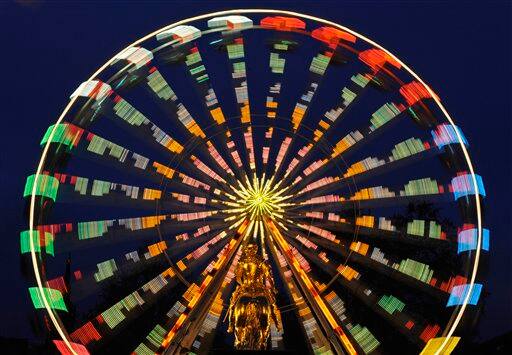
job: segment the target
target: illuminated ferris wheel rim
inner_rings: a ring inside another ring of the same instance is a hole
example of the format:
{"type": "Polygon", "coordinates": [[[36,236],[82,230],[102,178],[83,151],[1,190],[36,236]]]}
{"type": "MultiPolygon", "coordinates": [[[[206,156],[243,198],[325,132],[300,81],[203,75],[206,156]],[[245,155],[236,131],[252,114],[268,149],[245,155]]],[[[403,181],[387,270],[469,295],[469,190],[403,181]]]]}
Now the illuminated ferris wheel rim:
{"type": "MultiPolygon", "coordinates": [[[[178,21],[152,32],[130,44],[110,59],[88,78],[88,82],[94,79],[107,68],[110,64],[114,62],[116,57],[131,47],[135,46],[168,29],[191,22],[211,17],[234,14],[240,14],[261,13],[290,15],[332,26],[347,32],[390,55],[392,59],[399,63],[404,69],[425,87],[452,127],[456,128],[454,121],[433,90],[422,80],[420,76],[391,52],[376,42],[361,34],[337,23],[314,16],[291,11],[270,9],[234,9],[203,14],[178,21]]],[[[450,328],[436,354],[440,354],[447,345],[461,320],[472,293],[478,270],[482,240],[482,217],[480,200],[476,198],[477,235],[475,255],[468,291],[465,295],[460,308],[450,328]]],[[[70,343],[68,334],[61,325],[58,317],[50,306],[43,290],[43,285],[41,275],[39,271],[33,237],[29,239],[31,259],[38,289],[42,297],[43,304],[52,322],[60,336],[71,353],[77,354],[70,343]]],[[[78,96],[73,96],[62,112],[52,129],[47,140],[37,167],[30,199],[29,220],[29,229],[32,234],[34,230],[35,205],[37,181],[42,171],[52,139],[57,129],[57,125],[61,123],[69,110],[77,100],[78,96]]],[[[479,189],[473,165],[461,135],[458,129],[454,129],[470,173],[474,191],[479,196],[479,189]]]]}

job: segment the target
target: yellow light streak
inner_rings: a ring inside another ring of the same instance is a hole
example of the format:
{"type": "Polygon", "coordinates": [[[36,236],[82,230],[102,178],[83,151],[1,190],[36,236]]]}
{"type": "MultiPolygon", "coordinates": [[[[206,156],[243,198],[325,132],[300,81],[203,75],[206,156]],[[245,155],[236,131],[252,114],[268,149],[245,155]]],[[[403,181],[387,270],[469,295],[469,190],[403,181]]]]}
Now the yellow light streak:
{"type": "Polygon", "coordinates": [[[330,325],[341,341],[346,351],[352,355],[358,354],[348,338],[345,334],[320,295],[320,293],[314,284],[309,278],[307,274],[303,269],[293,254],[289,245],[283,237],[278,229],[271,220],[265,218],[265,223],[266,225],[284,253],[286,255],[291,259],[292,263],[291,263],[309,291],[330,325]]]}

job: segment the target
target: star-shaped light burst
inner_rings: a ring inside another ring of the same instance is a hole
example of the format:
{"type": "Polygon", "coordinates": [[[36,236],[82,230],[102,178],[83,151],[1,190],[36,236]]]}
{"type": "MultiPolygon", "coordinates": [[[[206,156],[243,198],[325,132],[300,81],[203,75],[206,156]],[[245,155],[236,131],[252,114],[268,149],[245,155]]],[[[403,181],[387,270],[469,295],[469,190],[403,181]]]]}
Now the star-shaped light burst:
{"type": "Polygon", "coordinates": [[[235,225],[248,218],[252,222],[258,222],[267,217],[282,226],[285,219],[285,211],[286,207],[295,205],[286,201],[292,197],[284,195],[286,188],[281,188],[279,183],[273,185],[273,179],[266,179],[265,174],[260,178],[254,175],[251,183],[248,178],[245,185],[238,181],[238,187],[231,187],[235,195],[226,194],[232,201],[221,201],[229,207],[224,211],[231,215],[224,220],[227,221],[236,221],[235,225]]]}

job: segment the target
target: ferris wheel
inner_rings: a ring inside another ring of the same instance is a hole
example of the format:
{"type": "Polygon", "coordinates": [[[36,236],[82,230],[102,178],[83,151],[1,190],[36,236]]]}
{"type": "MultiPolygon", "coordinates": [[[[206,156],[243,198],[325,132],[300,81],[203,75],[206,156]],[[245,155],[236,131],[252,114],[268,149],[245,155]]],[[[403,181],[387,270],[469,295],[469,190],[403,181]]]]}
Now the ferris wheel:
{"type": "Polygon", "coordinates": [[[42,154],[36,172],[27,178],[24,195],[28,202],[29,224],[20,234],[22,259],[29,265],[32,283],[28,291],[55,347],[63,354],[115,353],[213,353],[240,347],[240,334],[229,328],[233,300],[245,282],[238,271],[252,244],[269,273],[263,284],[266,291],[271,283],[276,320],[267,322],[268,330],[259,349],[317,353],[377,354],[396,353],[448,354],[463,341],[477,315],[483,286],[479,268],[489,249],[489,233],[482,218],[485,188],[468,155],[468,142],[433,90],[401,60],[373,41],[339,24],[306,15],[279,10],[232,10],[198,16],[171,24],[134,42],[101,66],[91,77],[78,86],[61,116],[41,137],[42,154]]]}

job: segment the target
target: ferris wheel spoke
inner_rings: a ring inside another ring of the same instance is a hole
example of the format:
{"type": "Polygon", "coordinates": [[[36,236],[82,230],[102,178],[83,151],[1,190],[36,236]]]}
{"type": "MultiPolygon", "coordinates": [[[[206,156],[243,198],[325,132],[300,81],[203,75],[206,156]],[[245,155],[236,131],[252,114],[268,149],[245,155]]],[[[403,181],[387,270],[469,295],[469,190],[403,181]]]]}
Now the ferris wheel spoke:
{"type": "Polygon", "coordinates": [[[189,338],[189,343],[192,342],[192,348],[196,349],[199,352],[207,350],[211,348],[216,329],[223,313],[227,316],[228,310],[224,311],[225,306],[229,304],[229,297],[233,290],[233,281],[235,277],[235,270],[242,253],[242,250],[239,248],[234,256],[233,261],[230,265],[218,292],[217,293],[203,321],[198,321],[197,324],[198,333],[194,339],[191,335],[189,338]]]}
{"type": "Polygon", "coordinates": [[[271,243],[275,243],[275,247],[278,248],[288,264],[293,266],[291,268],[295,279],[310,305],[312,305],[315,314],[320,320],[321,325],[324,330],[331,330],[327,333],[335,337],[336,341],[331,337],[331,343],[338,352],[343,349],[350,354],[356,354],[356,351],[351,341],[336,319],[336,317],[321,296],[319,295],[318,288],[314,281],[304,268],[303,258],[296,248],[291,248],[290,244],[286,241],[281,232],[272,221],[267,219],[265,223],[266,228],[270,236],[272,236],[271,243]]]}
{"type": "MultiPolygon", "coordinates": [[[[386,130],[388,130],[398,123],[404,117],[406,113],[415,121],[419,124],[426,124],[426,118],[420,117],[416,114],[414,108],[421,106],[425,106],[424,101],[432,100],[432,96],[426,91],[424,87],[415,82],[403,85],[400,89],[400,93],[408,106],[391,102],[385,104],[372,114],[370,121],[370,125],[353,131],[336,143],[329,158],[318,160],[312,163],[305,169],[303,174],[295,179],[294,182],[299,188],[310,182],[316,177],[337,163],[340,158],[347,159],[348,155],[352,154],[363,146],[363,143],[367,144],[379,136],[386,130]]],[[[434,120],[430,115],[427,119],[434,120]]],[[[431,121],[427,125],[432,126],[431,121]]]]}
{"type": "Polygon", "coordinates": [[[79,341],[84,344],[93,349],[98,341],[106,337],[117,334],[127,327],[129,323],[141,315],[157,302],[162,295],[168,292],[179,283],[173,268],[169,267],[146,283],[132,292],[128,294],[119,301],[108,307],[104,307],[104,310],[70,333],[70,338],[75,341],[79,341]]]}
{"type": "MultiPolygon", "coordinates": [[[[282,89],[287,53],[290,49],[290,47],[295,46],[296,42],[285,40],[277,40],[272,42],[272,48],[269,54],[270,79],[268,82],[268,91],[265,106],[267,122],[265,132],[262,138],[262,143],[261,160],[263,165],[262,170],[265,174],[272,175],[277,167],[272,171],[272,164],[268,164],[272,151],[274,137],[273,133],[278,124],[275,120],[277,116],[278,104],[278,100],[282,89]]],[[[295,29],[304,27],[303,21],[298,21],[295,26],[289,27],[295,29]]],[[[268,24],[261,23],[262,28],[268,28],[268,24]]]]}
{"type": "Polygon", "coordinates": [[[438,223],[434,221],[422,220],[417,219],[408,221],[404,227],[398,228],[392,224],[391,220],[384,217],[380,217],[369,215],[364,215],[358,216],[354,219],[347,220],[334,213],[326,213],[318,211],[310,211],[293,216],[295,221],[303,224],[314,219],[329,231],[354,235],[369,240],[379,240],[406,244],[412,247],[425,248],[433,248],[445,250],[450,250],[454,249],[457,237],[447,234],[438,223]]]}
{"type": "Polygon", "coordinates": [[[58,125],[54,128],[54,126],[49,127],[41,143],[46,143],[51,137],[51,143],[57,144],[55,148],[60,154],[65,153],[70,153],[78,157],[91,160],[95,163],[99,163],[119,169],[122,169],[136,176],[148,178],[159,185],[164,183],[175,191],[184,193],[197,195],[200,197],[207,197],[207,191],[212,190],[212,185],[203,182],[187,175],[175,169],[134,152],[83,129],[68,123],[58,125]],[[52,136],[51,133],[54,130],[57,133],[52,136]],[[64,149],[60,148],[61,143],[64,149]]]}
{"type": "MultiPolygon", "coordinates": [[[[314,313],[312,309],[305,300],[306,297],[294,278],[290,265],[274,243],[269,243],[269,249],[273,257],[276,262],[280,277],[283,281],[285,288],[292,303],[296,309],[297,318],[301,323],[310,351],[317,352],[330,350],[332,352],[332,347],[328,338],[323,334],[322,327],[314,317],[314,313]]],[[[307,265],[302,264],[306,269],[307,272],[307,265]]]]}
{"type": "MultiPolygon", "coordinates": [[[[301,128],[301,124],[307,115],[309,107],[312,105],[315,94],[318,90],[323,80],[322,80],[328,68],[338,42],[342,40],[355,41],[355,36],[354,38],[347,34],[341,31],[333,38],[329,38],[325,41],[331,45],[325,49],[321,49],[312,59],[309,68],[309,79],[304,90],[296,104],[291,114],[290,129],[291,137],[287,136],[284,140],[288,141],[287,145],[287,149],[280,149],[274,173],[277,178],[281,177],[281,171],[283,167],[282,162],[286,162],[288,156],[293,149],[296,135],[301,128]],[[335,40],[336,43],[332,44],[330,40],[335,40]]],[[[305,150],[311,149],[310,145],[302,148],[302,155],[306,154],[305,150]]],[[[290,165],[297,164],[293,159],[290,165]]],[[[289,167],[288,170],[293,169],[289,167]]],[[[271,63],[272,65],[272,56],[271,63]]]]}
{"type": "Polygon", "coordinates": [[[387,103],[374,113],[371,120],[372,122],[370,126],[366,126],[361,129],[356,129],[352,131],[336,143],[328,157],[317,160],[307,166],[301,175],[297,176],[293,182],[299,188],[305,185],[337,164],[341,158],[346,159],[349,153],[352,154],[359,148],[373,140],[385,130],[397,123],[404,114],[405,107],[402,105],[396,105],[393,103],[387,103]]]}
{"type": "Polygon", "coordinates": [[[267,240],[268,248],[276,262],[280,277],[282,279],[289,297],[297,311],[297,317],[301,323],[303,330],[306,335],[308,345],[311,351],[324,351],[332,349],[329,339],[323,334],[321,326],[317,321],[311,308],[304,299],[305,297],[301,289],[295,280],[290,265],[274,243],[267,240]]]}
{"type": "MultiPolygon", "coordinates": [[[[218,228],[217,231],[211,229],[210,234],[218,234],[213,238],[208,234],[185,240],[178,240],[174,241],[164,240],[147,245],[142,245],[135,250],[129,251],[123,255],[104,260],[96,264],[96,268],[90,272],[83,272],[78,269],[73,271],[74,279],[72,285],[72,291],[71,300],[76,303],[93,294],[97,294],[102,288],[109,287],[113,284],[125,281],[141,275],[148,276],[160,272],[161,266],[169,263],[168,260],[172,260],[176,257],[185,253],[197,255],[218,241],[220,233],[218,228]]],[[[177,266],[179,270],[185,264],[178,262],[177,266]]]]}
{"type": "Polygon", "coordinates": [[[308,184],[299,191],[297,191],[298,187],[292,188],[287,193],[296,193],[303,198],[317,196],[321,194],[330,193],[349,186],[354,185],[383,174],[388,174],[394,172],[395,170],[404,168],[411,164],[415,164],[419,162],[439,155],[443,153],[443,149],[435,146],[429,141],[423,141],[417,138],[410,138],[395,145],[389,157],[380,159],[372,156],[356,162],[349,166],[343,175],[324,177],[308,184]]]}
{"type": "Polygon", "coordinates": [[[125,129],[131,134],[147,144],[161,151],[163,155],[169,157],[171,161],[179,161],[181,166],[185,167],[193,173],[202,175],[202,178],[212,184],[225,181],[221,175],[225,175],[225,171],[221,170],[214,171],[196,157],[188,152],[183,145],[169,135],[124,99],[113,91],[109,85],[99,81],[83,82],[71,97],[79,96],[84,99],[95,100],[95,104],[92,105],[91,109],[98,110],[94,105],[98,105],[104,115],[111,119],[121,127],[125,129]]]}
{"type": "MultiPolygon", "coordinates": [[[[243,33],[239,30],[252,26],[252,21],[251,24],[243,25],[235,30],[229,28],[221,34],[221,38],[220,42],[223,50],[227,55],[228,63],[231,64],[231,79],[233,88],[235,93],[236,101],[240,115],[240,126],[235,130],[231,130],[231,133],[235,132],[240,138],[242,155],[246,163],[245,168],[246,175],[251,179],[256,170],[256,162],[254,148],[254,141],[253,132],[251,124],[251,111],[249,99],[249,89],[247,76],[243,33]]],[[[211,22],[207,25],[212,29],[225,27],[222,19],[217,22],[211,22]]],[[[234,156],[235,161],[241,158],[234,156]]]]}
{"type": "Polygon", "coordinates": [[[369,74],[361,74],[359,73],[351,77],[351,82],[341,90],[341,97],[338,102],[333,108],[326,112],[313,131],[312,142],[306,145],[300,149],[294,159],[292,159],[284,174],[284,179],[293,179],[296,175],[295,170],[300,171],[308,160],[309,155],[317,151],[319,147],[324,141],[324,135],[329,132],[332,128],[337,126],[342,119],[349,106],[357,100],[368,86],[369,78],[373,77],[369,74]]]}
{"type": "Polygon", "coordinates": [[[212,119],[217,129],[215,133],[214,138],[221,141],[221,148],[218,152],[212,144],[208,144],[208,148],[213,156],[220,160],[220,165],[232,172],[232,175],[236,175],[239,180],[244,179],[244,175],[239,172],[239,163],[234,158],[232,154],[237,151],[234,145],[230,147],[231,137],[226,134],[229,130],[225,117],[215,92],[211,84],[206,64],[203,62],[200,49],[196,44],[190,49],[186,59],[186,63],[189,73],[194,79],[194,84],[202,95],[205,109],[212,119]],[[220,152],[224,153],[221,156],[220,152]]]}
{"type": "MultiPolygon", "coordinates": [[[[335,53],[336,44],[324,51],[320,50],[312,60],[309,68],[309,72],[310,79],[305,90],[296,104],[291,115],[292,132],[295,134],[290,144],[293,146],[297,132],[302,128],[301,124],[306,116],[319,88],[323,82],[323,78],[329,68],[331,60],[335,53]]],[[[340,41],[343,39],[350,42],[355,41],[355,37],[353,37],[347,33],[340,31],[335,37],[327,40],[328,44],[330,40],[340,41]]],[[[285,177],[291,172],[298,163],[300,159],[296,158],[291,160],[290,164],[285,172],[285,177]]],[[[299,150],[299,157],[303,157],[312,148],[311,144],[304,147],[299,150]]],[[[282,164],[276,171],[276,177],[281,177],[282,164]]],[[[287,154],[294,149],[288,149],[282,160],[287,160],[287,154]]],[[[323,28],[318,29],[322,30],[323,28]]]]}
{"type": "MultiPolygon", "coordinates": [[[[226,236],[226,232],[222,231],[213,238],[208,235],[199,238],[195,233],[194,238],[183,240],[170,244],[165,240],[149,245],[143,246],[148,250],[141,256],[139,256],[140,249],[129,252],[120,258],[112,258],[99,263],[96,266],[97,271],[93,271],[93,274],[85,274],[79,269],[73,271],[74,279],[71,285],[73,291],[72,296],[73,302],[77,302],[99,291],[104,286],[110,287],[112,283],[116,284],[125,279],[133,279],[134,276],[144,273],[146,277],[152,273],[150,270],[154,270],[159,267],[162,263],[167,263],[168,258],[196,247],[200,245],[198,249],[190,253],[183,259],[176,263],[177,268],[182,272],[188,267],[193,268],[194,264],[190,264],[190,260],[198,259],[212,247],[226,236]],[[164,258],[164,250],[166,254],[164,258]]],[[[48,286],[56,286],[61,292],[66,293],[70,281],[64,281],[64,277],[58,277],[48,281],[48,286]]],[[[204,233],[204,226],[198,230],[203,229],[202,233],[204,233]]]]}
{"type": "Polygon", "coordinates": [[[146,283],[99,314],[73,333],[70,334],[71,338],[79,338],[92,326],[99,335],[96,339],[87,339],[93,342],[102,338],[101,337],[120,333],[132,322],[160,301],[161,298],[179,284],[183,282],[187,285],[185,280],[180,281],[181,278],[190,276],[193,270],[215,255],[227,241],[226,239],[221,239],[221,243],[216,244],[209,250],[203,246],[198,249],[199,255],[192,253],[178,261],[177,265],[181,263],[181,271],[174,267],[169,267],[146,283]]]}
{"type": "MultiPolygon", "coordinates": [[[[352,76],[350,84],[342,89],[340,101],[336,107],[326,112],[324,116],[329,121],[320,120],[317,127],[313,132],[313,141],[319,143],[323,142],[324,134],[329,132],[329,128],[342,120],[339,119],[353,101],[360,97],[363,92],[368,88],[370,83],[382,88],[378,78],[386,73],[392,75],[390,68],[400,68],[399,64],[393,60],[385,53],[379,50],[372,49],[367,51],[359,52],[346,44],[340,41],[338,37],[344,38],[350,42],[355,41],[349,34],[329,28],[323,27],[324,31],[317,32],[318,39],[328,43],[336,43],[341,48],[346,49],[350,52],[358,53],[358,59],[367,66],[371,70],[358,73],[352,76]]],[[[311,153],[317,150],[320,144],[310,143],[297,152],[299,156],[292,160],[285,173],[284,179],[291,179],[296,176],[295,170],[300,171],[308,160],[307,156],[311,153]]],[[[318,161],[314,163],[316,169],[321,162],[318,161]]],[[[303,177],[297,177],[294,182],[298,182],[303,177]]],[[[333,155],[337,154],[334,150],[333,155]]],[[[358,133],[359,131],[350,133],[358,133]]]]}
{"type": "MultiPolygon", "coordinates": [[[[249,223],[246,219],[238,228],[229,242],[218,255],[203,271],[200,284],[192,283],[185,292],[182,297],[168,313],[168,318],[164,327],[165,333],[157,353],[161,353],[169,348],[172,352],[177,345],[175,339],[183,339],[185,335],[181,332],[182,328],[193,319],[198,316],[200,311],[204,312],[208,310],[207,306],[213,301],[213,297],[219,290],[223,279],[238,249],[248,232],[249,227],[249,223]]],[[[192,336],[193,339],[197,333],[192,336]]]]}
{"type": "Polygon", "coordinates": [[[137,80],[144,79],[147,85],[146,88],[161,105],[165,112],[171,115],[175,121],[179,121],[191,140],[197,141],[199,144],[193,148],[201,153],[201,159],[208,159],[208,163],[219,166],[221,177],[230,179],[234,173],[211,141],[206,139],[206,135],[204,131],[190,113],[186,106],[181,102],[176,94],[157,67],[152,61],[154,54],[141,47],[131,47],[131,49],[122,54],[118,61],[123,63],[126,62],[136,66],[130,69],[124,78],[124,75],[121,80],[122,83],[130,84],[131,80],[137,80]],[[225,176],[223,172],[227,172],[229,175],[225,176]]]}
{"type": "MultiPolygon", "coordinates": [[[[267,127],[263,138],[262,149],[262,162],[264,167],[263,171],[270,176],[273,172],[271,163],[267,165],[271,152],[274,130],[278,123],[275,123],[279,106],[279,100],[282,88],[288,52],[297,46],[297,42],[284,39],[276,39],[270,44],[272,47],[269,54],[270,79],[267,84],[268,88],[265,105],[267,122],[267,127]]],[[[305,24],[300,20],[289,29],[297,29],[305,28],[305,24]]],[[[262,23],[263,28],[267,27],[262,23]]]]}
{"type": "Polygon", "coordinates": [[[216,139],[221,142],[222,150],[224,154],[225,160],[229,162],[230,167],[235,173],[239,180],[245,180],[245,171],[239,170],[243,165],[239,152],[245,149],[243,145],[238,148],[234,140],[223,111],[210,80],[206,64],[203,61],[199,45],[194,45],[188,52],[185,62],[190,74],[194,79],[195,86],[198,88],[203,98],[202,100],[208,114],[214,122],[215,132],[212,136],[216,139]]]}
{"type": "Polygon", "coordinates": [[[55,173],[53,175],[59,182],[56,202],[67,204],[114,206],[125,208],[155,209],[155,202],[157,202],[159,210],[162,212],[173,209],[185,212],[198,212],[210,210],[222,207],[208,198],[175,193],[171,193],[158,189],[115,183],[108,181],[70,175],[55,173]]]}
{"type": "Polygon", "coordinates": [[[427,264],[409,258],[405,259],[384,253],[384,251],[370,244],[359,242],[352,242],[348,243],[335,237],[332,233],[324,229],[308,225],[304,225],[300,227],[310,232],[308,239],[348,260],[351,260],[356,263],[361,267],[372,270],[376,272],[403,284],[411,288],[425,293],[434,299],[441,303],[446,302],[448,298],[449,285],[453,283],[457,278],[450,277],[447,281],[440,280],[437,272],[427,264]]]}
{"type": "MultiPolygon", "coordinates": [[[[189,73],[193,80],[195,86],[202,95],[203,109],[208,116],[211,116],[213,124],[203,129],[200,126],[192,117],[184,104],[180,102],[173,90],[169,87],[170,92],[172,92],[171,101],[177,116],[185,127],[192,133],[206,140],[206,150],[220,168],[229,174],[228,181],[233,182],[230,176],[236,176],[240,179],[241,177],[234,161],[230,154],[226,154],[227,142],[222,130],[211,130],[225,125],[225,117],[216,95],[210,83],[208,72],[205,65],[202,60],[201,54],[198,46],[190,44],[188,37],[197,35],[199,30],[191,26],[180,26],[185,28],[181,30],[186,32],[181,33],[180,30],[170,29],[168,32],[180,38],[177,48],[170,49],[169,54],[162,53],[158,55],[165,57],[177,51],[183,51],[185,57],[179,61],[185,63],[189,73]],[[220,144],[216,144],[215,141],[220,141],[220,144]],[[211,140],[206,138],[211,136],[211,140]]],[[[166,83],[162,75],[157,84],[166,83]]],[[[160,41],[166,42],[166,36],[163,36],[160,41]]]]}
{"type": "Polygon", "coordinates": [[[357,299],[366,307],[375,313],[378,317],[383,319],[415,346],[420,346],[424,343],[421,334],[422,329],[429,327],[430,323],[426,320],[418,316],[416,313],[410,314],[405,303],[388,291],[388,292],[380,290],[364,281],[364,277],[355,269],[346,264],[342,264],[337,267],[328,264],[318,256],[316,251],[314,252],[307,249],[303,251],[303,255],[314,264],[332,276],[334,281],[344,289],[349,291],[351,295],[357,299]]]}
{"type": "MultiPolygon", "coordinates": [[[[453,184],[444,185],[440,184],[434,179],[428,177],[419,179],[411,180],[399,191],[395,192],[386,187],[379,186],[362,188],[354,193],[352,196],[327,195],[315,197],[309,199],[289,208],[290,211],[294,211],[314,208],[314,209],[325,212],[333,212],[347,210],[374,208],[381,208],[403,206],[418,201],[436,203],[441,203],[456,202],[458,194],[454,189],[453,184]]],[[[455,178],[451,182],[458,180],[455,178]]]]}
{"type": "MultiPolygon", "coordinates": [[[[399,299],[400,295],[390,293],[377,288],[364,281],[365,277],[345,262],[337,267],[331,266],[331,262],[324,252],[315,244],[309,241],[308,247],[304,252],[304,256],[325,271],[331,274],[332,278],[327,287],[336,280],[343,287],[349,290],[351,294],[360,300],[364,305],[389,322],[407,338],[416,345],[421,345],[425,342],[424,337],[426,332],[434,326],[431,321],[424,319],[413,310],[415,306],[411,304],[411,308],[399,299]]],[[[301,241],[308,241],[304,237],[301,241]]],[[[298,242],[292,240],[293,245],[298,242]]]]}
{"type": "Polygon", "coordinates": [[[47,239],[52,242],[51,247],[55,255],[89,249],[111,247],[116,244],[125,243],[143,242],[147,240],[153,240],[159,232],[164,236],[164,240],[168,241],[168,236],[176,236],[176,241],[185,241],[222,228],[224,224],[222,218],[214,218],[211,212],[199,212],[201,213],[160,215],[114,219],[41,225],[35,226],[36,230],[45,234],[47,239]],[[203,220],[212,215],[208,221],[203,220]]]}

